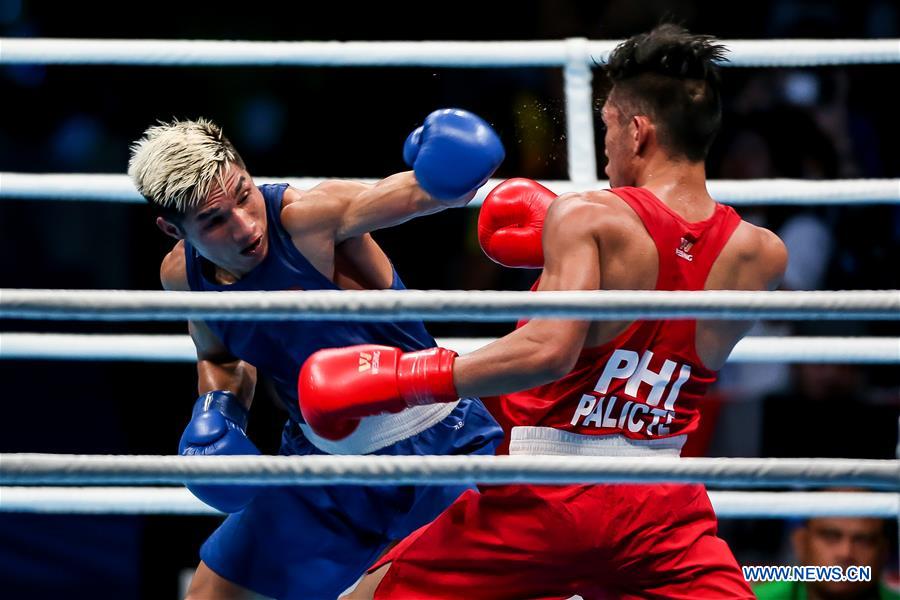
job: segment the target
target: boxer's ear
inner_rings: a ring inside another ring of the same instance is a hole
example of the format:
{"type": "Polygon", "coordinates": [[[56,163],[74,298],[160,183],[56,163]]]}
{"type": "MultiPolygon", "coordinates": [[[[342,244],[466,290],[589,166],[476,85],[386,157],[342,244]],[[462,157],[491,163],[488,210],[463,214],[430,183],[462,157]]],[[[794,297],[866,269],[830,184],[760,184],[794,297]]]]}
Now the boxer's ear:
{"type": "Polygon", "coordinates": [[[632,117],[631,126],[631,136],[633,151],[637,156],[643,153],[649,141],[656,136],[656,131],[655,126],[647,116],[643,115],[636,115],[632,117]]]}
{"type": "Polygon", "coordinates": [[[156,220],[157,227],[165,234],[177,240],[181,240],[185,238],[184,233],[180,226],[163,218],[160,215],[156,220]]]}

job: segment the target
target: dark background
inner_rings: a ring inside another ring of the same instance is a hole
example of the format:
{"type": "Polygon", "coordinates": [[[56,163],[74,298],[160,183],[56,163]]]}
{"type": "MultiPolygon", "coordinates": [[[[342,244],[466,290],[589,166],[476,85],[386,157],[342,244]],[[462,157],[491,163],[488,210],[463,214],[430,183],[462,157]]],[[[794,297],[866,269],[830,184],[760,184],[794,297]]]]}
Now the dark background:
{"type": "MultiPolygon", "coordinates": [[[[222,125],[255,176],[380,177],[404,169],[400,150],[407,133],[435,108],[455,105],[479,113],[496,127],[509,153],[497,176],[567,179],[562,73],[560,69],[515,69],[19,66],[0,69],[3,113],[0,129],[0,171],[124,173],[130,144],[154,121],[206,116],[222,125]]],[[[898,4],[889,1],[823,2],[758,1],[744,3],[640,0],[417,3],[282,2],[222,3],[69,3],[0,1],[0,31],[4,37],[31,37],[288,40],[505,40],[566,38],[621,39],[668,19],[725,39],[898,37],[898,4]]],[[[897,64],[806,69],[725,69],[724,77],[725,124],[708,162],[710,178],[747,179],[781,177],[820,179],[900,176],[900,149],[896,146],[897,64]]],[[[898,376],[895,366],[728,366],[705,407],[706,427],[690,442],[694,454],[733,456],[818,456],[892,458],[897,444],[898,376]]],[[[4,393],[0,432],[1,452],[130,453],[173,453],[196,392],[192,365],[37,361],[0,361],[4,393]]],[[[219,522],[213,518],[0,515],[0,587],[7,597],[175,598],[179,570],[196,565],[198,546],[219,522]]],[[[158,263],[170,245],[141,204],[3,201],[0,205],[0,287],[159,289],[158,263]]],[[[740,208],[743,217],[781,232],[793,255],[786,286],[795,289],[896,289],[900,210],[894,206],[740,208]]],[[[500,269],[480,254],[474,232],[476,211],[463,209],[428,217],[376,234],[410,288],[527,289],[536,273],[500,269]]],[[[792,524],[774,521],[722,521],[722,533],[743,563],[787,564],[785,533],[792,524]]],[[[3,331],[184,333],[183,324],[6,322],[3,331]]],[[[755,334],[899,335],[894,323],[765,323],[755,334]]],[[[250,434],[262,449],[274,452],[283,416],[262,397],[254,405],[250,434]]],[[[509,325],[432,324],[437,336],[500,335],[509,325]]],[[[602,173],[602,134],[597,129],[597,162],[602,173]]]]}

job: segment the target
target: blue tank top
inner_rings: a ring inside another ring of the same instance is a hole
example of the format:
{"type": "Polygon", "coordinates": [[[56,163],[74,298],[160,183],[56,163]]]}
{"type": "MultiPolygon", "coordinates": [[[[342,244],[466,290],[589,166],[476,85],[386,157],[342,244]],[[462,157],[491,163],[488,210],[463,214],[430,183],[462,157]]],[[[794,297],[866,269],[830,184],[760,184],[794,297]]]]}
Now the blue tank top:
{"type": "MultiPolygon", "coordinates": [[[[301,321],[228,321],[206,320],[206,324],[224,344],[232,355],[253,365],[272,382],[290,414],[291,419],[302,422],[298,404],[296,383],[300,368],[309,356],[320,349],[370,343],[394,346],[409,351],[433,347],[437,345],[420,321],[395,322],[301,321]]],[[[288,184],[259,185],[266,202],[268,251],[264,260],[250,272],[232,284],[222,285],[208,280],[203,274],[204,260],[188,242],[184,244],[188,284],[193,291],[324,290],[341,289],[322,274],[299,252],[281,223],[281,207],[283,194],[288,184]]],[[[395,270],[391,289],[406,289],[395,270]]]]}

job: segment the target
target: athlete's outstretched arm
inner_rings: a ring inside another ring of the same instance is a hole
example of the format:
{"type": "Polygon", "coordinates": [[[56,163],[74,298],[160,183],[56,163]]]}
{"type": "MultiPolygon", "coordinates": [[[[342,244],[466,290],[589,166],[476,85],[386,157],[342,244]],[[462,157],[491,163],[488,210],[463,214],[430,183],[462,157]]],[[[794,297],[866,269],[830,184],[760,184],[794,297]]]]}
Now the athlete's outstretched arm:
{"type": "Polygon", "coordinates": [[[448,207],[465,205],[496,170],[505,155],[502,143],[489,124],[475,114],[456,109],[443,109],[431,113],[422,125],[408,136],[403,149],[403,158],[414,171],[393,175],[374,185],[343,181],[326,182],[310,191],[309,197],[286,208],[282,216],[284,224],[292,235],[300,235],[313,224],[331,231],[335,243],[403,222],[413,217],[434,212],[448,207]]]}
{"type": "Polygon", "coordinates": [[[397,225],[416,217],[434,213],[451,207],[462,206],[470,201],[470,196],[454,201],[437,201],[421,188],[413,172],[409,171],[390,176],[374,184],[340,180],[332,180],[324,182],[307,192],[302,199],[287,206],[282,214],[283,223],[292,236],[304,236],[313,231],[329,238],[336,244],[372,231],[397,225]]]}
{"type": "MultiPolygon", "coordinates": [[[[480,396],[514,392],[550,382],[563,376],[572,369],[582,349],[590,321],[533,320],[517,330],[474,352],[457,358],[454,367],[454,382],[460,396],[480,396]]],[[[585,202],[579,196],[563,196],[551,204],[545,221],[543,235],[544,269],[538,291],[563,290],[598,290],[600,286],[600,263],[598,239],[605,207],[585,202]]]]}

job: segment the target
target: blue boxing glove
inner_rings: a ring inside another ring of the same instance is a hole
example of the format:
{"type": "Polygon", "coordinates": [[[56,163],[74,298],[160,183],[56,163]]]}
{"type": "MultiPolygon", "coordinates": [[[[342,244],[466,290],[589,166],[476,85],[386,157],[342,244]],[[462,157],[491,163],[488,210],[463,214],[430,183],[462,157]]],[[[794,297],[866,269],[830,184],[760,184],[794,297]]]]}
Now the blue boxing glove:
{"type": "Polygon", "coordinates": [[[404,145],[403,153],[405,162],[412,167],[421,188],[435,199],[448,201],[460,199],[471,195],[488,180],[503,160],[505,152],[500,139],[488,123],[473,113],[458,109],[442,109],[431,113],[425,120],[423,125],[409,135],[404,145]]]}
{"type": "MultiPolygon", "coordinates": [[[[191,419],[184,432],[179,443],[179,454],[184,455],[260,455],[259,451],[246,435],[245,431],[248,418],[248,412],[232,392],[217,390],[200,396],[194,406],[191,419]]],[[[245,507],[262,488],[258,486],[214,485],[187,485],[188,489],[199,499],[210,506],[226,513],[238,512],[245,507]]]]}

